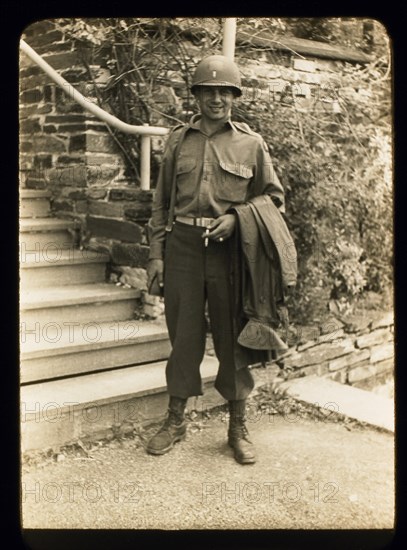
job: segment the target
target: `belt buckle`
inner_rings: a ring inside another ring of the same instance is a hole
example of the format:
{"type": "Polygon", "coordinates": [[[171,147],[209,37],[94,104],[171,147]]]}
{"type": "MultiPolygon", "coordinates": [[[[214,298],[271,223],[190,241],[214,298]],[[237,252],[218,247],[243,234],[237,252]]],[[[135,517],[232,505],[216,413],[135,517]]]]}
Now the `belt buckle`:
{"type": "Polygon", "coordinates": [[[207,227],[212,223],[213,219],[213,218],[202,217],[200,218],[196,218],[195,220],[195,224],[199,227],[207,227]]]}

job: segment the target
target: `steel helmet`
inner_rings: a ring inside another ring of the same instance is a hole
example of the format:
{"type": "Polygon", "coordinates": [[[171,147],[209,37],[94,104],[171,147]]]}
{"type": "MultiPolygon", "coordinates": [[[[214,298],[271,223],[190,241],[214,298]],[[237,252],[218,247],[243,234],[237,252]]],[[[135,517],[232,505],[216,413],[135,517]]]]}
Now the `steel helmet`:
{"type": "Polygon", "coordinates": [[[221,55],[212,55],[201,60],[198,64],[192,79],[191,89],[192,93],[197,86],[226,86],[233,89],[237,96],[242,96],[241,83],[241,79],[238,67],[233,61],[226,57],[221,55]]]}

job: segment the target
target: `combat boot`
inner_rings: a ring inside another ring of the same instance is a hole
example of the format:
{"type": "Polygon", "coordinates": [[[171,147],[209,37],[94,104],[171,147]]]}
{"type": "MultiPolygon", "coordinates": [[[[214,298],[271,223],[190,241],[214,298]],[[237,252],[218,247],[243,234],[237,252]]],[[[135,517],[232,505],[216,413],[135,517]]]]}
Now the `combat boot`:
{"type": "Polygon", "coordinates": [[[163,424],[159,430],[150,440],[147,445],[146,449],[149,454],[157,455],[161,455],[166,453],[172,449],[175,443],[184,439],[186,434],[186,423],[184,413],[187,399],[174,397],[170,397],[168,412],[167,416],[163,424]]]}
{"type": "Polygon", "coordinates": [[[256,456],[254,446],[250,440],[248,431],[245,422],[245,416],[246,400],[237,400],[235,401],[229,401],[229,408],[230,416],[228,434],[228,443],[234,452],[234,457],[237,462],[241,464],[252,464],[256,462],[256,456]]]}

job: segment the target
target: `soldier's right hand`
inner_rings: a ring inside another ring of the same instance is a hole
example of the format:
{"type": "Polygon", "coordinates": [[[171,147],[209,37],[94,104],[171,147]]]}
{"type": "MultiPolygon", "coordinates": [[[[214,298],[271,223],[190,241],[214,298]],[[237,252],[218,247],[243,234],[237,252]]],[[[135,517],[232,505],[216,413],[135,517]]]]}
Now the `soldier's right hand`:
{"type": "Polygon", "coordinates": [[[147,265],[147,280],[148,289],[156,276],[160,287],[164,287],[164,282],[163,278],[164,272],[164,261],[160,259],[150,259],[147,265]]]}

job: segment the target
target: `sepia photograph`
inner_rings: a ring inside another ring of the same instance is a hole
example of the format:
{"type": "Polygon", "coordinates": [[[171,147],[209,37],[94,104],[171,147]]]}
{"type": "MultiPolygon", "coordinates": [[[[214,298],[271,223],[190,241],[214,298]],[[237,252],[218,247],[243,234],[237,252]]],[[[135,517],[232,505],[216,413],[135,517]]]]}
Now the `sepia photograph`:
{"type": "Polygon", "coordinates": [[[395,451],[392,38],[381,21],[361,17],[159,17],[87,18],[44,18],[26,26],[19,40],[19,274],[20,519],[22,530],[238,531],[303,530],[338,532],[348,530],[392,531],[395,526],[395,451]]]}

